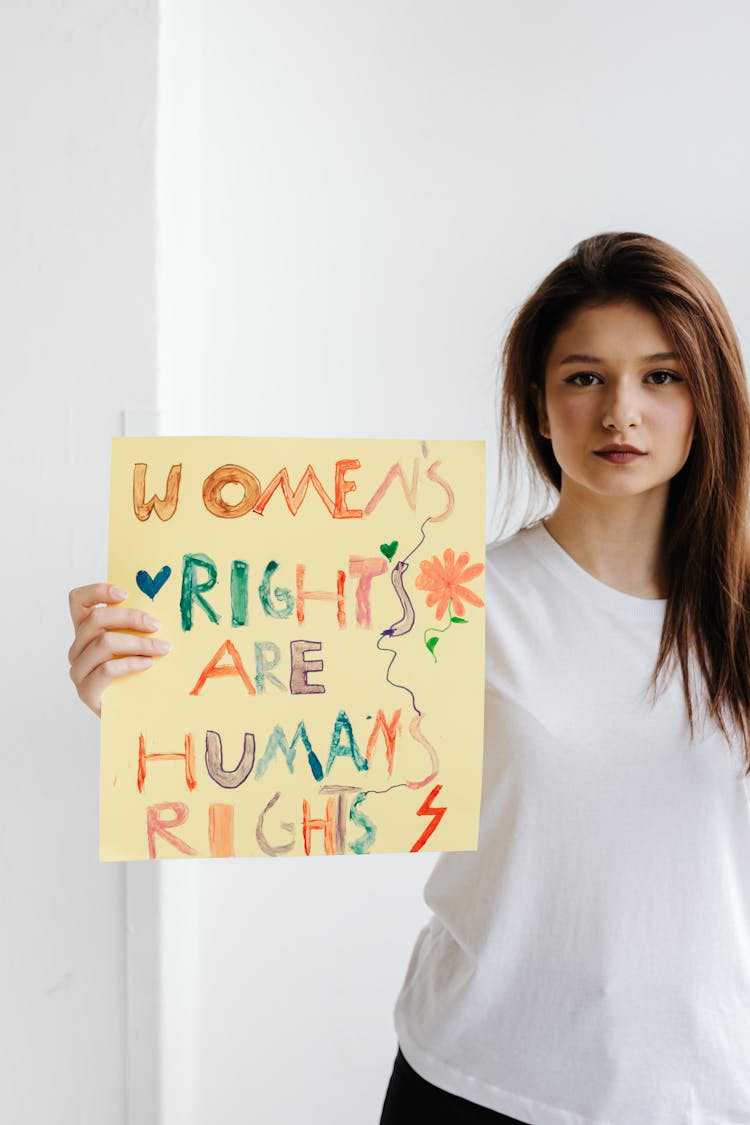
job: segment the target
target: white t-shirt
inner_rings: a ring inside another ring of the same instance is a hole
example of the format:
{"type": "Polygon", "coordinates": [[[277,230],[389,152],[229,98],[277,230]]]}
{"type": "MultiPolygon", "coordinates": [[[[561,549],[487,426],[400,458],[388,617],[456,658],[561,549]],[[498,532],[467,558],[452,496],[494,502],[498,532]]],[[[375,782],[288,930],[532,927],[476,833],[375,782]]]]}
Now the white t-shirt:
{"type": "Polygon", "coordinates": [[[750,1125],[750,791],[741,754],[701,712],[692,744],[679,671],[651,710],[648,684],[656,659],[667,600],[640,599],[605,585],[578,565],[539,522],[486,549],[487,648],[483,790],[478,851],[442,854],[424,888],[433,917],[418,937],[394,1015],[404,1057],[423,1078],[448,1091],[536,1125],[750,1125]]]}

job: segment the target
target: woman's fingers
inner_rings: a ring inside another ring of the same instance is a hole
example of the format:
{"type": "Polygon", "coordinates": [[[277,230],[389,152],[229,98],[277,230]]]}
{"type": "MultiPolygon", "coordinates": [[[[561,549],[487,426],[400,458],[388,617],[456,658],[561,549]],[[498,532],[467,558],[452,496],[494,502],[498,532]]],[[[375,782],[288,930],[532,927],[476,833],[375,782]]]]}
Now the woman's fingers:
{"type": "Polygon", "coordinates": [[[108,583],[95,583],[70,590],[69,609],[75,628],[75,638],[69,650],[70,676],[82,701],[97,714],[101,715],[101,696],[108,683],[114,678],[148,668],[153,662],[153,657],[167,653],[171,646],[166,642],[144,634],[152,633],[161,627],[160,621],[143,612],[118,605],[128,596],[126,592],[108,583]]]}
{"type": "MultiPolygon", "coordinates": [[[[98,633],[71,663],[70,676],[78,688],[96,668],[108,662],[119,663],[127,657],[149,657],[162,655],[170,651],[171,645],[166,641],[153,637],[112,631],[98,633]]],[[[112,668],[108,674],[114,674],[116,669],[112,668]]]]}
{"type": "Polygon", "coordinates": [[[153,662],[152,657],[136,656],[130,656],[110,660],[97,666],[78,686],[77,690],[80,699],[98,715],[101,715],[101,698],[103,692],[112,679],[124,675],[140,671],[149,667],[153,662]]]}
{"type": "Polygon", "coordinates": [[[69,663],[73,663],[94,638],[110,630],[129,629],[140,632],[153,632],[161,627],[161,622],[142,611],[119,606],[100,605],[90,609],[77,628],[75,637],[68,653],[69,663]]]}
{"type": "Polygon", "coordinates": [[[96,605],[103,603],[117,603],[123,601],[128,595],[125,591],[111,584],[100,582],[72,589],[69,594],[69,609],[74,626],[76,630],[80,624],[90,613],[96,605]]]}

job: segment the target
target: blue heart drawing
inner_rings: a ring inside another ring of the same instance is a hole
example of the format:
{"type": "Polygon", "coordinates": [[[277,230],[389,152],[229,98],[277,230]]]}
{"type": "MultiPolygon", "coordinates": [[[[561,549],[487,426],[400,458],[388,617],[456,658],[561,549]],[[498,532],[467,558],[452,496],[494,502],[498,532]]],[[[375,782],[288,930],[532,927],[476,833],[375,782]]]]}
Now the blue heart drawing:
{"type": "Polygon", "coordinates": [[[143,593],[145,593],[152,601],[171,575],[171,569],[168,565],[164,565],[156,575],[152,578],[147,571],[143,570],[138,571],[136,575],[136,584],[143,593]]]}

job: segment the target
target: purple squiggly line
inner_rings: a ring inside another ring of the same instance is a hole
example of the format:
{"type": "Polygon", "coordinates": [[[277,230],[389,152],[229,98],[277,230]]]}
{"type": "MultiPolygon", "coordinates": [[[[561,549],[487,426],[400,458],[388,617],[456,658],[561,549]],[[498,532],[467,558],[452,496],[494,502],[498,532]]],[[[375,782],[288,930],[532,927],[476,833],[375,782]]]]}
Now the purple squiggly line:
{"type": "Polygon", "coordinates": [[[392,584],[402,607],[402,617],[396,622],[381,632],[376,645],[380,651],[392,653],[392,657],[386,669],[386,681],[393,686],[403,689],[410,695],[414,710],[420,717],[422,713],[417,705],[413,691],[406,685],[397,683],[390,679],[390,669],[398,654],[396,650],[381,645],[381,638],[388,636],[402,636],[409,632],[413,627],[415,619],[415,612],[410,598],[404,587],[403,580],[403,575],[408,567],[408,559],[419,549],[426,538],[424,530],[426,524],[432,520],[433,516],[427,516],[420,527],[421,538],[403,558],[397,562],[391,573],[392,584]]]}
{"type": "MultiPolygon", "coordinates": [[[[386,681],[395,687],[403,689],[410,695],[414,710],[420,717],[423,712],[418,708],[413,690],[406,685],[397,683],[390,678],[390,669],[398,654],[397,650],[380,645],[384,636],[402,636],[413,628],[415,617],[413,605],[403,585],[403,574],[409,566],[407,561],[422,544],[426,537],[424,530],[425,525],[433,519],[429,515],[420,526],[421,539],[402,560],[398,561],[392,572],[392,583],[402,608],[402,617],[392,625],[381,632],[377,642],[377,648],[382,652],[388,652],[393,655],[386,669],[386,681]]],[[[400,787],[408,787],[407,782],[398,782],[382,790],[365,790],[366,794],[383,794],[400,787]]]]}

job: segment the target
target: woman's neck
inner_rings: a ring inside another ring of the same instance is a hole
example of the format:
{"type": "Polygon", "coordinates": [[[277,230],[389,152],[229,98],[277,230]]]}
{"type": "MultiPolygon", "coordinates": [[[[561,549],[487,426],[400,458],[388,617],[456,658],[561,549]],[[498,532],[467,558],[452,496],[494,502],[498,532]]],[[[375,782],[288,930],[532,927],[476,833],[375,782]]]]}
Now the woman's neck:
{"type": "MultiPolygon", "coordinates": [[[[585,570],[600,581],[624,593],[643,598],[659,599],[668,597],[668,582],[664,564],[663,540],[664,514],[653,505],[610,503],[598,510],[579,504],[563,501],[562,496],[559,506],[544,522],[545,527],[560,546],[585,570]]],[[[624,500],[646,499],[631,497],[624,500]]]]}

